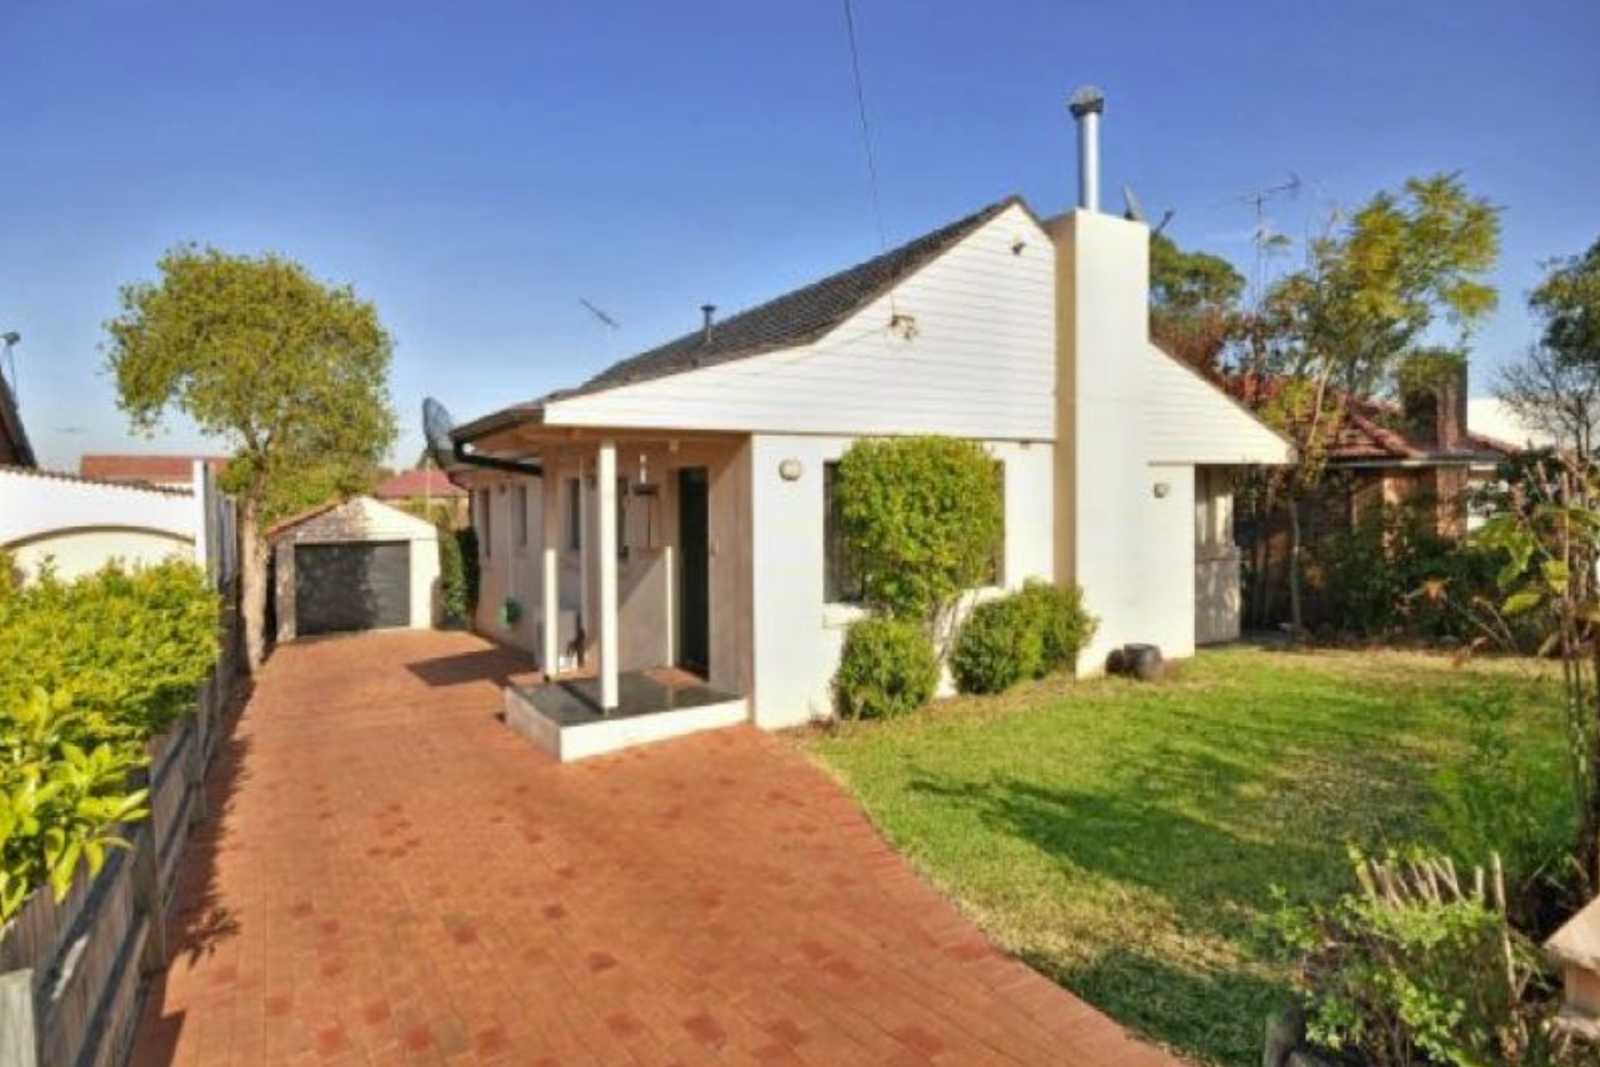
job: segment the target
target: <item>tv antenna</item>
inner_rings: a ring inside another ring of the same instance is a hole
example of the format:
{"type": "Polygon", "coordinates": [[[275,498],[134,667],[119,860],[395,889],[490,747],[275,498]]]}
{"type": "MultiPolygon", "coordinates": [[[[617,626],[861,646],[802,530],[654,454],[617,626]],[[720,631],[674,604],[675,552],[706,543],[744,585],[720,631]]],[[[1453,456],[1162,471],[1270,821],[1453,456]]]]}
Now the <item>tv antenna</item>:
{"type": "Polygon", "coordinates": [[[617,330],[620,325],[615,319],[586,298],[579,297],[579,302],[599,323],[610,330],[617,330]]]}
{"type": "Polygon", "coordinates": [[[1261,297],[1265,281],[1265,264],[1268,256],[1290,243],[1289,238],[1272,226],[1266,215],[1266,205],[1278,199],[1297,200],[1304,187],[1304,182],[1297,172],[1289,171],[1286,181],[1247,192],[1233,198],[1233,202],[1253,205],[1254,221],[1251,238],[1255,253],[1252,283],[1257,299],[1261,297]]]}

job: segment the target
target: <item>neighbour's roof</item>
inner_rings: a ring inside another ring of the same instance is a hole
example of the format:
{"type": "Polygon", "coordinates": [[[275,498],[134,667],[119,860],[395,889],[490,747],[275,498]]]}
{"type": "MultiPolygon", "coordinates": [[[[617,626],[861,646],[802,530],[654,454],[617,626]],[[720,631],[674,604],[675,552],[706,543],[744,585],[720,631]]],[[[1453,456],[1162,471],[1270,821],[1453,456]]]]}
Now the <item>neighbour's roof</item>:
{"type": "Polygon", "coordinates": [[[21,419],[15,395],[9,382],[0,373],[0,461],[26,467],[37,467],[37,459],[33,451],[21,419]]]}
{"type": "Polygon", "coordinates": [[[85,454],[79,460],[79,474],[83,477],[104,481],[161,484],[188,483],[192,476],[192,465],[197,460],[205,461],[220,475],[228,465],[227,457],[212,455],[180,454],[85,454]]]}
{"type": "Polygon", "coordinates": [[[1352,403],[1337,440],[1329,454],[1331,462],[1387,459],[1450,462],[1495,461],[1522,452],[1521,448],[1468,429],[1464,435],[1465,447],[1446,448],[1412,433],[1401,423],[1396,406],[1373,400],[1352,403]]]}
{"type": "MultiPolygon", "coordinates": [[[[578,387],[550,394],[546,400],[557,400],[692,371],[700,368],[809,344],[817,340],[1009,208],[1028,205],[1015,194],[865,262],[713,323],[709,336],[701,328],[611,366],[578,387]]],[[[469,440],[539,410],[542,400],[514,405],[465,424],[453,431],[457,440],[469,440]]]]}
{"type": "Polygon", "coordinates": [[[381,500],[432,497],[466,497],[466,491],[453,483],[445,472],[433,468],[401,471],[377,486],[371,494],[381,500]]]}
{"type": "MultiPolygon", "coordinates": [[[[1358,399],[1346,398],[1343,421],[1338,436],[1328,449],[1328,462],[1369,465],[1385,462],[1451,464],[1496,462],[1503,458],[1520,453],[1523,449],[1490,436],[1465,429],[1463,446],[1446,447],[1406,426],[1401,408],[1395,404],[1373,398],[1358,399]]],[[[1274,377],[1258,378],[1252,375],[1223,376],[1195,368],[1236,398],[1257,401],[1275,396],[1284,384],[1284,379],[1274,377]]]]}

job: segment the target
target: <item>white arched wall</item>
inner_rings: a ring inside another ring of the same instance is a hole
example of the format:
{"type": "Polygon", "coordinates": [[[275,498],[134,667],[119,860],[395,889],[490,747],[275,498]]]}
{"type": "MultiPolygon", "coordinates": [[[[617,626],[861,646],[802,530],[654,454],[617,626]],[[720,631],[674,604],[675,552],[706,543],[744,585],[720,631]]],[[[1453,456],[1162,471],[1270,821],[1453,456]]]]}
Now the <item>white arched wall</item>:
{"type": "Polygon", "coordinates": [[[12,555],[16,566],[26,574],[36,574],[47,560],[59,577],[70,579],[99,569],[114,558],[131,567],[153,564],[175,557],[188,560],[194,557],[192,540],[165,531],[127,527],[106,526],[60,529],[17,543],[0,546],[12,555]]]}

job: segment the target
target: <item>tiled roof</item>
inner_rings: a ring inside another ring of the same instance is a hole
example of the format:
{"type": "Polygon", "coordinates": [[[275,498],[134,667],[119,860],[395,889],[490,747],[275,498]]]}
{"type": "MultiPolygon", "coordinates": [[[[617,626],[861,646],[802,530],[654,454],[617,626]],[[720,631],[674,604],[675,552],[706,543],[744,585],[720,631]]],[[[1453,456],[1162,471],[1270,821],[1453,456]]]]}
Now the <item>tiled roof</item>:
{"type": "Polygon", "coordinates": [[[1398,425],[1398,408],[1372,399],[1354,403],[1348,410],[1336,444],[1329,452],[1331,460],[1385,459],[1447,461],[1495,460],[1521,452],[1520,448],[1467,429],[1464,438],[1466,447],[1444,448],[1432,441],[1417,438],[1398,425]]]}
{"type": "Polygon", "coordinates": [[[85,454],[80,458],[79,471],[81,476],[102,481],[165,484],[188,483],[192,475],[192,463],[197,460],[204,460],[219,474],[226,469],[228,462],[226,457],[210,455],[140,454],[85,454]]]}
{"type": "MultiPolygon", "coordinates": [[[[1464,437],[1465,447],[1444,448],[1435,441],[1415,436],[1404,426],[1401,411],[1396,405],[1375,399],[1347,399],[1340,431],[1327,453],[1330,463],[1368,463],[1385,460],[1448,463],[1493,462],[1524,450],[1467,428],[1464,437]]],[[[1209,375],[1231,394],[1246,402],[1258,402],[1276,395],[1282,385],[1282,378],[1257,379],[1247,374],[1220,379],[1215,375],[1209,375]]]]}
{"type": "Polygon", "coordinates": [[[435,469],[403,470],[382,483],[371,494],[380,499],[407,499],[429,497],[443,498],[454,497],[465,497],[466,491],[453,483],[445,472],[435,469]]]}
{"type": "MultiPolygon", "coordinates": [[[[1013,195],[867,261],[712,324],[709,337],[702,328],[613,365],[576,388],[551,394],[548,401],[592,393],[814,342],[1007,209],[1026,203],[1013,195]]],[[[541,405],[537,402],[514,405],[459,427],[455,436],[464,440],[537,411],[541,405]]]]}

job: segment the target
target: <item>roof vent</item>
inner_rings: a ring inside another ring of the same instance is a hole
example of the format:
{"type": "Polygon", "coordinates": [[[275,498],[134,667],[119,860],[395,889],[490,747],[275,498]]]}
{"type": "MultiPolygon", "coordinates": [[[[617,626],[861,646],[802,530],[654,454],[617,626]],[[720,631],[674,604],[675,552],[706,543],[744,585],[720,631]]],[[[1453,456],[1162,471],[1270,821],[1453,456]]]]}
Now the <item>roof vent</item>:
{"type": "Polygon", "coordinates": [[[708,347],[712,341],[715,313],[717,309],[716,305],[707,303],[702,305],[703,322],[702,343],[708,347]]]}

